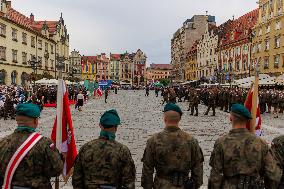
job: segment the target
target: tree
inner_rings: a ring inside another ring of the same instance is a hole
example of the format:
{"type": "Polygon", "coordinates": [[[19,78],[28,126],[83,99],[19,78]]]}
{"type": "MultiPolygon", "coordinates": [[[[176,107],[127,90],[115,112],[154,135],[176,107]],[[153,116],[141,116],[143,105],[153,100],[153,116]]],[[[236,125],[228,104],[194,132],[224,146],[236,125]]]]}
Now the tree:
{"type": "Polygon", "coordinates": [[[160,81],[161,85],[162,83],[164,87],[165,85],[165,87],[169,85],[171,81],[169,80],[171,79],[161,79],[160,81]]]}

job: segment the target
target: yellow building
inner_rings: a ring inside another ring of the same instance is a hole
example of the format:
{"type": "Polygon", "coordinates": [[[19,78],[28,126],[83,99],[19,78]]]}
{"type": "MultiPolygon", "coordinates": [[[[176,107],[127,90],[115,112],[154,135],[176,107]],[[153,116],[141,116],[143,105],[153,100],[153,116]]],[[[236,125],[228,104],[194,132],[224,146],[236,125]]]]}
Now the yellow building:
{"type": "Polygon", "coordinates": [[[82,59],[82,77],[81,75],[82,80],[92,80],[96,81],[97,79],[97,56],[83,56],[82,59]]]}
{"type": "Polygon", "coordinates": [[[265,73],[277,76],[284,72],[284,39],[283,35],[284,31],[284,9],[283,11],[284,4],[284,0],[259,0],[259,10],[258,21],[254,29],[254,34],[252,52],[253,64],[259,64],[261,73],[265,73]]]}
{"type": "Polygon", "coordinates": [[[149,68],[146,69],[146,75],[148,83],[159,81],[162,79],[171,79],[170,77],[172,69],[172,65],[170,64],[151,64],[149,68]]]}
{"type": "Polygon", "coordinates": [[[188,52],[186,60],[187,60],[185,66],[185,79],[188,81],[196,80],[197,78],[197,71],[196,67],[197,61],[197,41],[192,47],[190,51],[188,52]]]}
{"type": "Polygon", "coordinates": [[[110,63],[108,65],[108,70],[109,78],[110,80],[119,82],[120,70],[120,65],[121,55],[119,54],[110,54],[110,63]]]}
{"type": "Polygon", "coordinates": [[[29,61],[34,60],[39,63],[37,74],[56,76],[56,54],[63,57],[65,61],[63,75],[66,76],[69,69],[68,63],[69,51],[69,39],[62,15],[59,21],[35,21],[33,13],[28,18],[12,8],[10,1],[0,0],[1,4],[0,11],[0,83],[11,84],[28,84],[31,80],[31,73],[34,72],[29,61]]]}

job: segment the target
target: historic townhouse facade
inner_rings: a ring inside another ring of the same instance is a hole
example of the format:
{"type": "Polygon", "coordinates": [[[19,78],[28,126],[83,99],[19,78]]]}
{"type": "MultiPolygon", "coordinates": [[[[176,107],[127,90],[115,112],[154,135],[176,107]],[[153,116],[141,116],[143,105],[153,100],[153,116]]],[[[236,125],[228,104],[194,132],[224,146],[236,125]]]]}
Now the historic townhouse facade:
{"type": "Polygon", "coordinates": [[[213,25],[207,22],[205,32],[202,36],[197,45],[197,78],[200,79],[204,79],[211,80],[215,74],[215,70],[217,69],[218,57],[217,49],[218,47],[218,40],[217,29],[216,25],[213,25]]]}
{"type": "Polygon", "coordinates": [[[82,58],[79,52],[74,49],[71,53],[69,57],[70,67],[70,72],[72,72],[73,76],[81,80],[82,78],[81,79],[82,73],[82,58]]]}
{"type": "Polygon", "coordinates": [[[259,0],[259,8],[258,21],[254,29],[253,48],[252,50],[253,64],[259,64],[261,73],[266,73],[271,75],[278,76],[284,72],[284,39],[283,35],[284,31],[284,0],[259,0]]]}
{"type": "Polygon", "coordinates": [[[97,55],[97,79],[100,80],[109,80],[109,66],[110,60],[106,55],[105,53],[101,53],[100,55],[97,55]]]}
{"type": "Polygon", "coordinates": [[[113,80],[114,81],[119,81],[120,71],[120,63],[121,55],[119,54],[110,54],[110,62],[108,67],[109,79],[113,80]]]}
{"type": "Polygon", "coordinates": [[[66,72],[68,72],[69,42],[69,37],[62,16],[59,21],[35,21],[33,13],[28,18],[12,8],[11,1],[1,0],[0,19],[0,83],[11,84],[26,84],[31,80],[33,71],[29,62],[29,61],[33,60],[40,63],[36,74],[50,75],[54,77],[56,76],[56,60],[57,55],[64,57],[65,63],[64,75],[67,76],[66,72]]]}
{"type": "Polygon", "coordinates": [[[190,81],[199,79],[197,77],[197,76],[199,72],[197,72],[197,49],[198,41],[196,41],[193,45],[189,52],[187,54],[186,60],[187,59],[185,67],[185,80],[190,81]]]}
{"type": "Polygon", "coordinates": [[[81,76],[82,80],[92,80],[94,81],[98,79],[97,70],[97,56],[83,56],[82,58],[81,65],[82,69],[81,70],[81,76]]]}
{"type": "Polygon", "coordinates": [[[177,30],[174,34],[172,39],[171,40],[171,63],[173,67],[173,70],[172,75],[174,76],[174,80],[184,80],[185,76],[184,68],[186,60],[186,55],[190,50],[195,41],[200,39],[202,35],[205,32],[206,28],[206,24],[209,23],[215,25],[216,25],[215,18],[214,16],[200,15],[196,15],[189,19],[184,22],[182,27],[177,30]]]}
{"type": "Polygon", "coordinates": [[[146,62],[147,58],[145,54],[139,49],[138,49],[133,58],[133,62],[132,67],[133,65],[132,72],[132,85],[137,85],[135,86],[144,85],[146,84],[146,62]]]}
{"type": "Polygon", "coordinates": [[[229,80],[231,81],[239,78],[248,77],[251,73],[252,66],[251,65],[251,50],[252,42],[251,44],[252,36],[252,30],[256,23],[258,18],[258,9],[256,9],[235,20],[232,21],[227,24],[225,31],[219,42],[219,73],[217,74],[222,74],[221,81],[229,80]]]}
{"type": "Polygon", "coordinates": [[[133,61],[134,53],[130,54],[126,52],[127,53],[121,54],[121,57],[119,69],[119,81],[125,83],[132,84],[132,75],[133,61]]]}
{"type": "Polygon", "coordinates": [[[171,79],[171,77],[172,65],[168,64],[151,64],[150,67],[147,68],[147,71],[146,75],[148,83],[150,82],[154,82],[159,81],[163,79],[171,79]]]}

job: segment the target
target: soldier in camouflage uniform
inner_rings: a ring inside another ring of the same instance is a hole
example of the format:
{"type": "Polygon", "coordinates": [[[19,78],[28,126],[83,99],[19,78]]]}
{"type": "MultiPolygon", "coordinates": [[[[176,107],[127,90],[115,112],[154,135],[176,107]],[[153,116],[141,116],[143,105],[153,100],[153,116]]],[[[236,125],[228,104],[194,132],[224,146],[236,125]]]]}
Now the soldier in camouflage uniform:
{"type": "Polygon", "coordinates": [[[210,160],[211,171],[208,188],[211,189],[242,189],[263,188],[276,189],[281,177],[281,171],[272,155],[268,145],[265,141],[251,133],[246,128],[246,123],[252,118],[250,113],[242,104],[234,104],[232,108],[230,119],[234,128],[230,132],[230,133],[218,139],[215,143],[213,151],[210,160]]]}
{"type": "Polygon", "coordinates": [[[194,89],[192,89],[190,90],[189,103],[189,107],[187,111],[190,111],[191,109],[191,113],[190,115],[198,116],[198,106],[200,102],[198,91],[194,89]],[[196,113],[194,115],[194,111],[195,109],[196,113]]]}
{"type": "Polygon", "coordinates": [[[177,96],[175,90],[172,88],[170,88],[169,93],[169,102],[172,103],[176,103],[176,98],[177,96]]]}
{"type": "Polygon", "coordinates": [[[169,93],[168,89],[163,89],[162,96],[163,96],[163,100],[162,105],[165,103],[168,103],[169,99],[169,93]]]}
{"type": "Polygon", "coordinates": [[[110,110],[105,112],[102,116],[100,120],[101,133],[99,138],[91,141],[84,145],[80,150],[75,162],[74,171],[72,179],[72,184],[74,189],[122,189],[135,189],[135,176],[136,172],[134,162],[131,156],[129,149],[115,140],[115,134],[117,130],[117,126],[120,125],[120,119],[116,110],[110,110]]]}
{"type": "Polygon", "coordinates": [[[279,102],[279,113],[283,113],[284,107],[284,91],[282,90],[283,91],[279,91],[279,100],[278,98],[279,102]]]}
{"type": "Polygon", "coordinates": [[[278,187],[278,189],[284,189],[284,135],[283,135],[274,139],[273,138],[272,145],[271,149],[272,151],[274,156],[282,170],[282,177],[280,183],[278,187]]]}
{"type": "Polygon", "coordinates": [[[272,95],[271,97],[272,101],[272,105],[273,109],[274,118],[278,118],[279,110],[279,94],[277,90],[275,88],[271,94],[272,95]]]}
{"type": "MultiPolygon", "coordinates": [[[[60,155],[58,151],[54,146],[52,142],[49,138],[43,137],[27,154],[24,158],[20,163],[13,177],[12,183],[12,187],[23,187],[23,189],[52,189],[50,181],[51,177],[55,177],[60,175],[63,169],[63,163],[60,155]]],[[[6,137],[0,141],[0,186],[3,186],[4,177],[6,170],[8,164],[11,158],[17,150],[27,139],[36,129],[38,125],[38,118],[40,115],[40,111],[38,106],[33,104],[18,104],[16,111],[16,119],[18,126],[14,133],[6,137]]]]}
{"type": "Polygon", "coordinates": [[[143,165],[141,184],[144,189],[150,189],[154,188],[159,189],[184,189],[188,188],[197,189],[203,184],[203,162],[204,160],[202,152],[197,140],[192,136],[179,128],[179,124],[182,114],[181,110],[176,104],[168,103],[164,109],[164,121],[166,126],[164,131],[153,135],[147,142],[142,161],[143,165]],[[156,174],[153,182],[153,179],[154,170],[156,170],[156,174]],[[191,173],[191,177],[189,179],[189,173],[191,173]]]}
{"type": "Polygon", "coordinates": [[[204,115],[208,115],[209,112],[212,107],[213,114],[211,115],[214,116],[216,115],[216,110],[215,112],[216,106],[216,102],[217,94],[215,90],[213,89],[209,89],[207,93],[207,103],[208,105],[207,110],[204,115]]]}

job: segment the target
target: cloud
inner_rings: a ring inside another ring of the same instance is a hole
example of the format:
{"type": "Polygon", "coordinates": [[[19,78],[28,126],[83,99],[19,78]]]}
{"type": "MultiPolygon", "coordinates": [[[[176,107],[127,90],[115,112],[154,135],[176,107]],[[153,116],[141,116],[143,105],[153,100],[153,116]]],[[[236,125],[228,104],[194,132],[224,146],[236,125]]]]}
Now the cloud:
{"type": "Polygon", "coordinates": [[[82,0],[78,1],[64,0],[13,0],[12,5],[14,8],[28,16],[33,11],[36,20],[58,20],[62,11],[63,15],[70,37],[70,50],[75,49],[79,50],[83,55],[94,55],[101,52],[109,53],[134,52],[139,48],[143,50],[148,56],[148,63],[170,63],[170,40],[173,34],[182,24],[187,19],[196,14],[205,14],[208,10],[208,14],[216,16],[216,20],[218,25],[235,16],[236,18],[258,7],[256,1],[240,0],[143,0],[82,0]]]}

